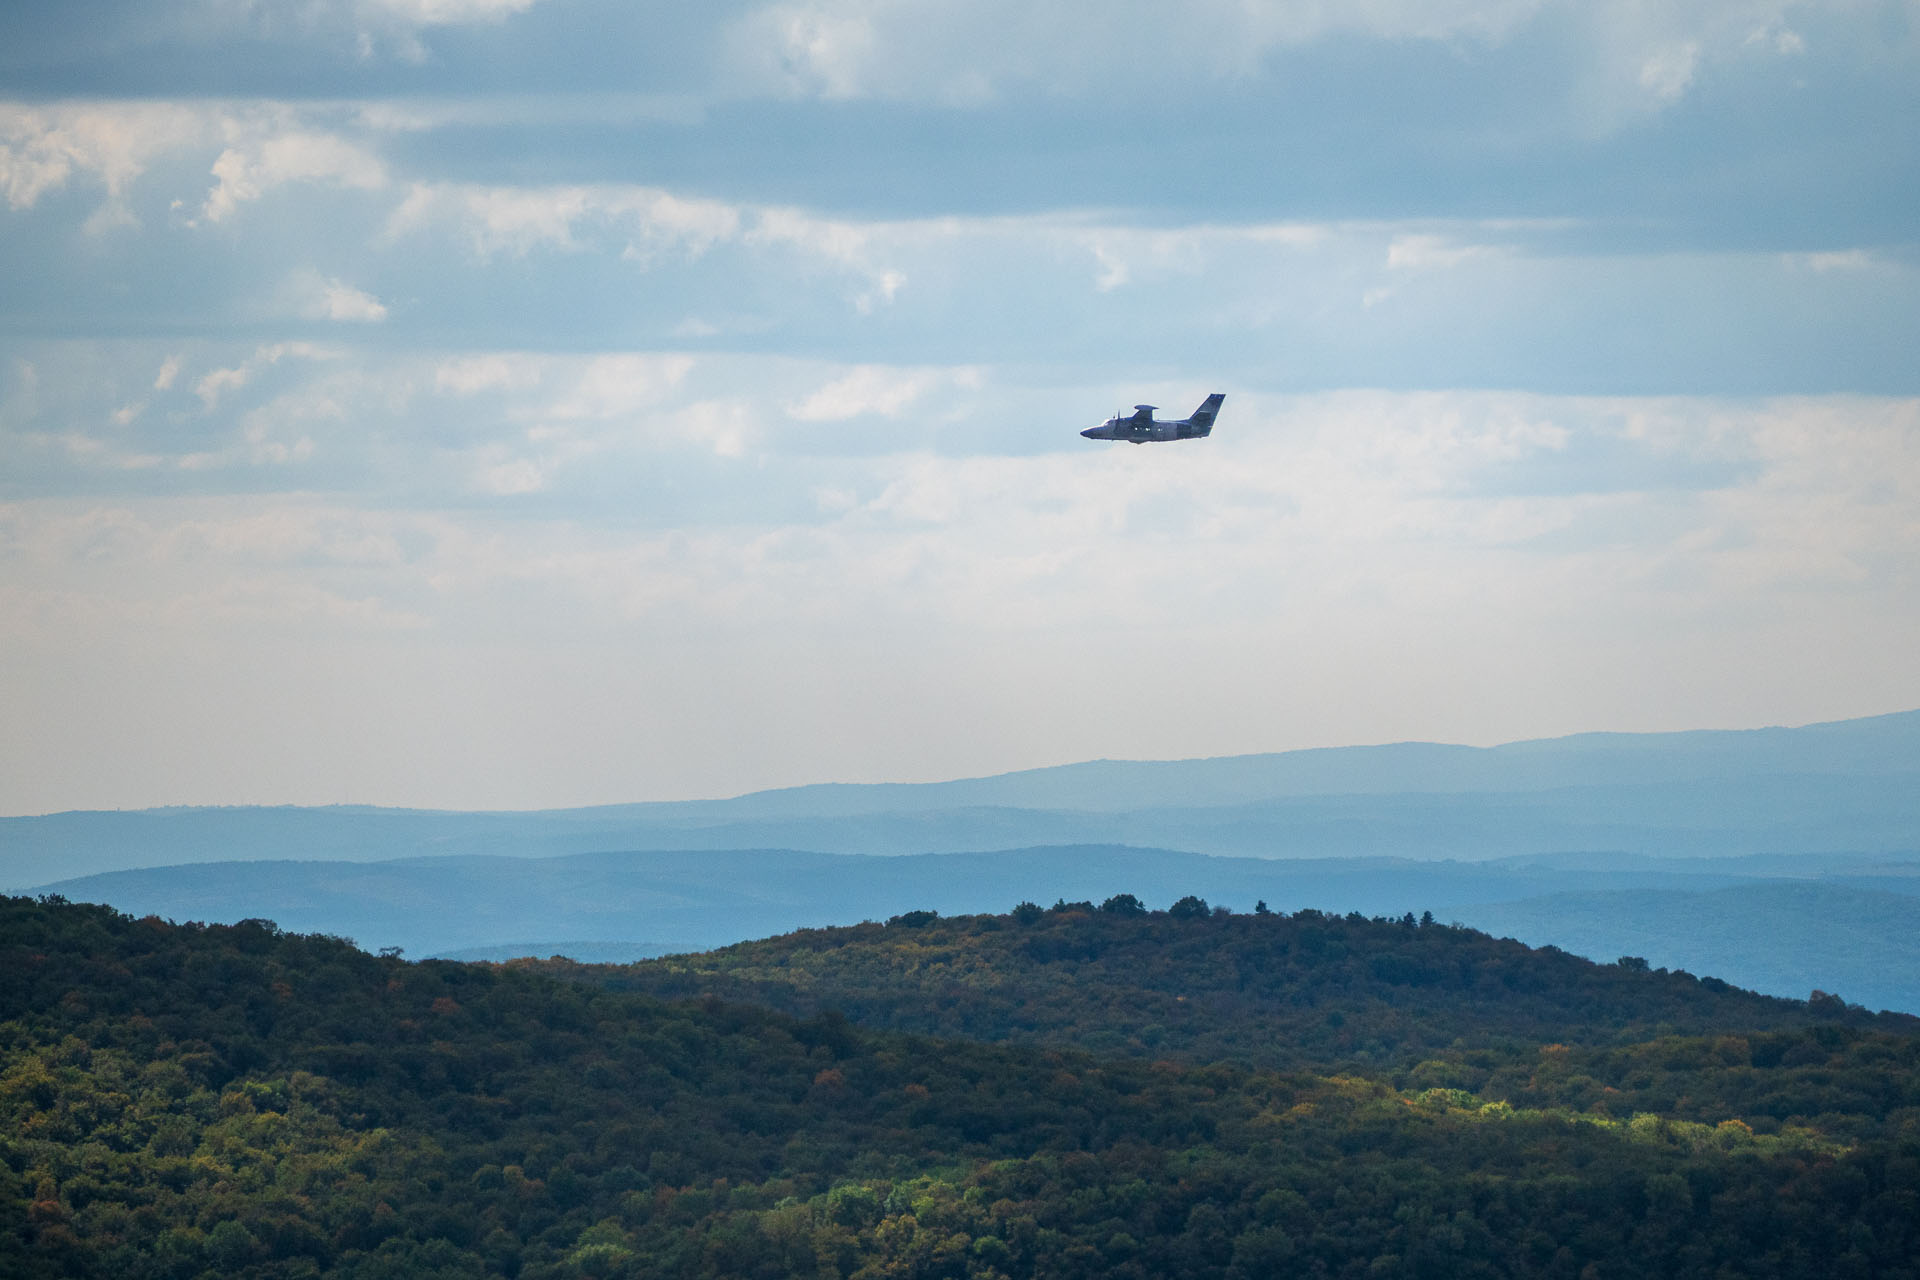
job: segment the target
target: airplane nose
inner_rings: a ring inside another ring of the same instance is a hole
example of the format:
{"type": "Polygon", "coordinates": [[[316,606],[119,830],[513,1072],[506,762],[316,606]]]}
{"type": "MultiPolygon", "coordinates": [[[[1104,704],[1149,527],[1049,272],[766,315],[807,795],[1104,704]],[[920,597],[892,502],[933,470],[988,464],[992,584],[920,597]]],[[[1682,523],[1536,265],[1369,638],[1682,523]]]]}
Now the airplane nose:
{"type": "Polygon", "coordinates": [[[1098,427],[1085,429],[1080,434],[1084,437],[1093,439],[1095,432],[1100,429],[1098,427]]]}

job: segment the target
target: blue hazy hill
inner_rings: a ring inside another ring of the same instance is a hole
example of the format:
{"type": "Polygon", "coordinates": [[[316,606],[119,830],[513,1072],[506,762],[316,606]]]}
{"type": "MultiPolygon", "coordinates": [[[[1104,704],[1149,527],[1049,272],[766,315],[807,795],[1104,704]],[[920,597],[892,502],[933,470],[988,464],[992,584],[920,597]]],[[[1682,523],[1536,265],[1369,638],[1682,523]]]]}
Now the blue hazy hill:
{"type": "Polygon", "coordinates": [[[1587,734],[1483,748],[1415,743],[1167,762],[1096,761],[974,779],[922,784],[823,784],[707,801],[645,803],[531,812],[450,812],[353,806],[177,808],[130,812],[78,812],[0,819],[0,888],[21,888],[98,872],[199,862],[276,859],[354,861],[461,855],[542,857],[610,850],[786,848],[877,854],[983,851],[1042,844],[1128,844],[1261,857],[1384,856],[1467,859],[1586,849],[1671,856],[1841,852],[1896,853],[1920,849],[1920,711],[1793,728],[1653,734],[1587,734]]]}
{"type": "Polygon", "coordinates": [[[1715,976],[1751,990],[1803,997],[1818,988],[1871,1008],[1920,1012],[1920,934],[1912,927],[1920,911],[1920,875],[1836,881],[1774,880],[1691,891],[1628,889],[1574,891],[1468,909],[1462,919],[1481,929],[1535,945],[1547,942],[1596,960],[1637,954],[1656,966],[1715,976]]]}
{"type": "Polygon", "coordinates": [[[1593,733],[1515,742],[1487,748],[1416,742],[1173,761],[1099,760],[972,779],[920,784],[826,784],[761,792],[722,801],[608,807],[690,823],[952,809],[987,806],[1119,813],[1154,806],[1226,807],[1282,797],[1547,791],[1563,788],[1795,775],[1873,777],[1920,773],[1920,710],[1805,726],[1642,734],[1593,733]]]}
{"type": "Polygon", "coordinates": [[[1375,916],[1432,911],[1435,916],[1608,961],[1624,953],[1774,994],[1803,998],[1816,986],[1870,1006],[1920,1012],[1920,955],[1910,923],[1920,899],[1920,860],[1833,856],[1709,859],[1534,857],[1475,862],[1392,859],[1246,859],[1127,847],[1079,846],[891,857],[769,850],[600,853],[542,858],[456,856],[369,863],[286,861],[199,864],[108,873],[45,886],[48,892],[177,920],[272,919],[288,930],[346,935],[366,946],[499,959],[513,953],[599,959],[707,948],[764,936],[930,909],[946,914],[1000,911],[1019,901],[1101,900],[1124,891],[1162,907],[1190,893],[1244,912],[1261,899],[1278,911],[1305,907],[1375,916]]]}

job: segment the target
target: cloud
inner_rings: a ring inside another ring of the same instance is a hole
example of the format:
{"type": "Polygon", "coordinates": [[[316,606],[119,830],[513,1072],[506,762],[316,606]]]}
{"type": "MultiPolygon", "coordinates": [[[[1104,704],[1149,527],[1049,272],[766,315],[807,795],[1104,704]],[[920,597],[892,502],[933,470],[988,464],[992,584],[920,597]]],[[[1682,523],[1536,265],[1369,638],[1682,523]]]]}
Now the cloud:
{"type": "MultiPolygon", "coordinates": [[[[486,668],[540,681],[539,700],[572,708],[538,749],[579,740],[558,725],[592,706],[700,758],[674,789],[748,785],[720,743],[753,724],[775,782],[803,750],[824,776],[848,776],[878,740],[894,772],[969,768],[927,744],[926,721],[951,725],[937,749],[989,764],[1020,741],[1057,760],[1100,753],[1175,755],[1272,747],[1278,723],[1307,742],[1346,738],[1523,736],[1532,729],[1725,723],[1836,702],[1861,711],[1900,695],[1920,587],[1920,401],[1837,396],[1759,401],[1430,392],[1230,397],[1223,429],[1202,447],[1077,447],[1030,455],[939,456],[910,445],[860,458],[695,455],[676,447],[682,421],[726,430],[842,380],[898,394],[867,371],[725,357],[694,365],[650,419],[669,426],[659,437],[598,435],[586,417],[538,438],[523,425],[588,379],[580,357],[504,357],[459,373],[495,390],[451,400],[475,441],[458,482],[411,510],[350,487],[338,493],[0,503],[8,570],[0,588],[14,681],[110,682],[132,654],[211,654],[117,704],[136,722],[168,700],[217,698],[243,670],[308,671],[322,643],[341,685],[293,700],[310,715],[349,696],[354,733],[409,729],[426,755],[509,780],[519,757],[474,755],[514,741],[526,707],[487,695],[486,668]],[[1495,492],[1479,482],[1504,468],[1582,451],[1596,441],[1628,442],[1657,458],[1738,458],[1744,468],[1726,485],[1685,491],[1644,483],[1605,492],[1495,492]],[[666,711],[615,673],[671,669],[685,704],[666,711]],[[659,525],[630,518],[669,486],[694,490],[688,514],[659,525]],[[1121,653],[1183,659],[1138,663],[1117,708],[1110,669],[1087,658],[1121,653]],[[832,694],[811,710],[770,673],[797,665],[832,694]],[[440,680],[454,720],[424,713],[411,694],[440,680]],[[611,472],[621,509],[597,509],[580,495],[611,472]],[[540,379],[496,377],[525,359],[541,364],[540,379]],[[563,461],[581,440],[599,449],[589,467],[563,461]],[[729,491],[770,482],[742,506],[722,506],[729,491]],[[852,691],[886,684],[873,711],[852,691]]],[[[346,423],[402,382],[431,383],[431,363],[403,362],[361,390],[328,385],[346,423]]],[[[632,798],[611,769],[592,799],[632,798]]],[[[533,790],[523,804],[590,797],[533,790]]],[[[282,415],[263,439],[293,445],[282,415]]],[[[76,743],[73,721],[47,742],[76,743]]]]}
{"type": "Polygon", "coordinates": [[[195,393],[202,401],[205,409],[212,410],[227,391],[244,387],[260,370],[277,364],[284,359],[323,360],[335,358],[340,354],[337,350],[308,342],[284,342],[258,346],[246,360],[237,366],[215,369],[203,376],[195,386],[195,393]]]}
{"type": "Polygon", "coordinates": [[[159,156],[204,140],[213,123],[208,111],[177,103],[75,102],[40,105],[0,102],[0,190],[13,210],[31,209],[47,192],[62,189],[76,173],[100,182],[114,211],[107,217],[114,222],[130,216],[117,205],[137,178],[159,156]]]}
{"type": "MultiPolygon", "coordinates": [[[[1678,100],[1694,82],[1703,62],[1764,50],[1784,56],[1802,53],[1805,43],[1785,22],[1789,0],[1682,0],[1656,6],[1625,0],[1572,7],[1541,0],[1376,0],[1352,5],[1306,0],[1202,0],[1176,7],[1134,6],[1112,24],[1087,23],[1082,9],[1063,0],[778,0],[736,19],[727,36],[729,67],[737,82],[771,94],[828,100],[905,99],[961,106],[990,103],[1010,94],[1085,95],[1139,68],[1139,50],[1153,49],[1155,64],[1180,67],[1183,82],[1213,89],[1258,77],[1274,57],[1341,37],[1380,42],[1432,42],[1466,50],[1500,48],[1527,30],[1553,29],[1575,47],[1594,95],[1627,91],[1641,108],[1658,108],[1678,100]]],[[[1797,12],[1846,12],[1845,0],[1793,6],[1797,12]]]]}
{"type": "Polygon", "coordinates": [[[203,376],[195,386],[195,393],[202,401],[208,411],[215,407],[224,393],[244,386],[251,375],[251,365],[241,365],[236,367],[216,369],[203,376]]]}
{"type": "Polygon", "coordinates": [[[754,407],[737,399],[713,399],[697,402],[672,415],[671,420],[681,438],[709,448],[716,457],[727,459],[744,457],[749,445],[759,434],[754,407]]]}
{"type": "Polygon", "coordinates": [[[867,287],[852,296],[856,312],[869,315],[877,306],[892,303],[908,281],[907,273],[886,261],[913,242],[923,244],[929,239],[950,240],[965,232],[965,220],[934,219],[917,222],[871,223],[823,217],[793,208],[758,208],[743,239],[751,246],[797,248],[804,256],[847,270],[865,279],[867,287]]]}
{"type": "Polygon", "coordinates": [[[251,139],[222,151],[211,168],[217,181],[202,204],[202,217],[217,223],[233,215],[242,204],[256,201],[276,187],[295,182],[337,186],[360,190],[378,190],[388,182],[385,166],[373,154],[335,134],[291,130],[251,139]]]}
{"type": "Polygon", "coordinates": [[[741,83],[779,94],[827,99],[904,98],[965,105],[989,102],[1009,90],[1044,86],[1051,92],[1080,93],[1111,80],[1116,68],[1137,67],[1141,49],[1152,49],[1159,61],[1186,67],[1189,81],[1217,84],[1254,73],[1267,53],[1350,32],[1381,39],[1500,40],[1542,7],[1542,0],[1380,0],[1354,6],[1314,0],[1202,0],[1172,9],[1137,5],[1113,23],[1089,23],[1083,10],[1062,0],[911,3],[907,0],[784,0],[757,8],[734,23],[726,41],[731,72],[741,83]]]}
{"type": "Polygon", "coordinates": [[[141,222],[123,200],[109,196],[82,224],[82,232],[88,236],[101,237],[117,231],[139,230],[141,222]]]}
{"type": "MultiPolygon", "coordinates": [[[[217,447],[186,453],[172,460],[181,471],[192,473],[218,473],[237,467],[287,467],[310,462],[321,450],[315,431],[335,428],[347,419],[347,410],[326,385],[297,387],[244,412],[237,421],[238,431],[217,447]]],[[[219,373],[248,375],[253,371],[244,367],[240,371],[224,370],[219,373]]]]}
{"type": "Polygon", "coordinates": [[[1874,255],[1863,249],[1851,249],[1790,254],[1785,257],[1789,265],[1803,268],[1816,272],[1854,272],[1872,269],[1876,265],[1874,255]]]}
{"type": "Polygon", "coordinates": [[[1491,246],[1459,243],[1446,236],[1426,233],[1396,235],[1387,246],[1386,264],[1389,269],[1405,269],[1450,268],[1495,251],[1491,246]]]}
{"type": "Polygon", "coordinates": [[[522,256],[540,247],[571,251],[586,247],[583,237],[592,231],[624,241],[621,257],[645,265],[660,253],[677,251],[695,257],[738,234],[741,218],[738,208],[719,201],[681,197],[657,188],[612,185],[592,186],[518,187],[417,183],[388,220],[387,234],[397,238],[448,225],[466,237],[476,255],[485,258],[501,254],[522,256]]]}
{"type": "Polygon", "coordinates": [[[659,188],[625,185],[530,187],[416,183],[386,222],[386,237],[396,240],[423,234],[452,234],[466,241],[475,257],[485,261],[501,256],[523,257],[536,251],[611,253],[644,271],[667,261],[696,262],[722,246],[796,251],[802,259],[856,275],[864,285],[848,298],[862,315],[894,301],[909,277],[884,258],[880,244],[950,238],[958,225],[946,219],[915,223],[869,223],[822,217],[791,207],[745,205],[679,195],[659,188]]]}
{"type": "Polygon", "coordinates": [[[50,612],[29,628],[43,644],[78,622],[99,627],[190,631],[225,641],[234,623],[302,626],[328,620],[350,628],[415,629],[426,622],[421,614],[380,604],[372,577],[403,569],[413,557],[407,548],[430,540],[433,521],[298,500],[225,498],[87,505],[40,503],[0,508],[0,526],[13,528],[21,574],[0,586],[0,595],[32,593],[50,612]],[[324,586],[320,575],[361,574],[346,592],[324,586]]]}
{"type": "Polygon", "coordinates": [[[201,17],[210,9],[216,17],[215,30],[197,33],[212,42],[238,34],[275,44],[308,44],[345,39],[362,63],[387,54],[405,63],[422,64],[433,55],[422,34],[441,28],[497,25],[534,7],[536,0],[251,0],[235,4],[197,7],[201,17]]]}
{"type": "Polygon", "coordinates": [[[1639,84],[1661,102],[1670,102],[1678,99],[1693,81],[1700,52],[1698,43],[1688,41],[1656,48],[1649,52],[1641,64],[1638,77],[1639,84]]]}
{"type": "Polygon", "coordinates": [[[573,377],[571,384],[546,410],[547,416],[558,419],[609,419],[640,415],[658,410],[667,392],[680,383],[694,366],[693,358],[682,355],[618,354],[589,358],[573,377]]]}
{"type": "Polygon", "coordinates": [[[502,448],[492,447],[483,451],[476,460],[473,476],[474,487],[477,491],[498,496],[515,496],[536,493],[547,487],[549,473],[540,463],[532,459],[508,457],[502,448]]]}
{"type": "Polygon", "coordinates": [[[358,0],[354,7],[362,14],[379,15],[395,22],[422,28],[435,26],[480,23],[496,23],[508,17],[531,9],[538,0],[358,0]]]}
{"type": "MultiPolygon", "coordinates": [[[[746,783],[743,751],[778,769],[939,771],[944,760],[1269,746],[1271,735],[1540,732],[1642,713],[1708,723],[1717,711],[1911,692],[1920,558],[1912,339],[1920,318],[1910,214],[1913,46],[1858,0],[1201,0],[1174,8],[1124,0],[1098,23],[1062,0],[756,0],[636,9],[602,0],[214,0],[105,25],[62,10],[5,55],[38,100],[0,108],[0,494],[0,626],[43,647],[0,675],[0,701],[47,708],[12,738],[67,742],[73,779],[129,777],[121,733],[271,711],[261,743],[351,706],[329,759],[358,767],[354,742],[402,737],[484,790],[587,722],[642,727],[553,768],[669,787],[746,783]],[[1150,399],[1183,411],[1212,389],[1229,393],[1221,430],[1202,447],[1102,448],[1073,433],[1115,407],[1150,399]],[[125,86],[149,101],[59,100],[62,85],[125,86]],[[1122,693],[1096,654],[1148,654],[1122,693]],[[279,345],[288,333],[327,334],[328,348],[279,345]],[[398,618],[433,640],[389,645],[398,618]]],[[[209,759],[206,739],[161,742],[155,760],[209,759]]]]}
{"type": "Polygon", "coordinates": [[[894,418],[928,391],[942,385],[978,386],[980,378],[976,370],[906,370],[864,365],[828,383],[786,407],[789,416],[805,422],[842,421],[869,414],[894,418]]]}
{"type": "Polygon", "coordinates": [[[759,11],[737,34],[745,55],[758,61],[764,59],[770,72],[777,70],[789,91],[814,93],[830,100],[866,96],[869,63],[877,41],[872,17],[856,14],[836,15],[821,7],[780,6],[759,11]]]}
{"type": "Polygon", "coordinates": [[[1821,21],[1846,21],[1861,11],[1847,0],[1822,0],[1797,4],[1790,0],[1685,0],[1662,4],[1643,4],[1630,0],[1570,9],[1570,31],[1583,47],[1570,90],[1590,132],[1604,136],[1669,108],[1689,95],[1704,78],[1740,64],[1800,57],[1805,51],[1804,39],[1787,25],[1788,13],[1821,21]]]}
{"type": "Polygon", "coordinates": [[[383,162],[364,146],[315,122],[341,113],[332,106],[300,107],[267,101],[227,103],[82,101],[39,105],[0,102],[0,190],[13,210],[32,209],[47,192],[63,189],[76,176],[98,181],[107,199],[87,219],[86,229],[94,233],[139,225],[127,202],[136,181],[162,160],[220,148],[209,165],[214,182],[199,203],[198,218],[218,224],[231,218],[243,206],[286,184],[307,183],[364,191],[380,190],[389,182],[383,162]]]}
{"type": "Polygon", "coordinates": [[[491,353],[482,355],[455,357],[438,362],[433,371],[434,388],[443,393],[464,396],[474,395],[484,391],[519,391],[538,385],[550,361],[541,357],[522,353],[491,353]]]}
{"type": "Polygon", "coordinates": [[[302,314],[312,318],[352,323],[377,323],[387,319],[388,309],[376,296],[331,277],[322,277],[314,272],[302,272],[293,277],[292,287],[303,300],[299,309],[302,314]]]}

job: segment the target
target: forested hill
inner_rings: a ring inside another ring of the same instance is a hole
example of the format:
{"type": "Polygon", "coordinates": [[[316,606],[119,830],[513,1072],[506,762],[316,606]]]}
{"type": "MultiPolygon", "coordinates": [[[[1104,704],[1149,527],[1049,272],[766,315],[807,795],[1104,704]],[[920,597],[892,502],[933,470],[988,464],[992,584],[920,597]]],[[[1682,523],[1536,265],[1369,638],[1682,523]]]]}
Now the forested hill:
{"type": "Polygon", "coordinates": [[[1220,914],[1191,897],[1168,912],[1148,912],[1129,894],[1102,904],[1026,905],[1009,915],[943,917],[921,910],[878,923],[814,930],[623,966],[542,962],[555,975],[668,997],[711,995],[807,1014],[834,1008],[861,1025],[990,1041],[1009,1040],[1196,1061],[1235,1060],[1270,1067],[1411,1063],[1460,1043],[1612,1044],[1663,1034],[1789,1028],[1821,1022],[1920,1030],[1920,1018],[1851,1009],[1836,997],[1810,1003],[1758,995],[1708,977],[1649,969],[1644,961],[1600,965],[1549,947],[1536,950],[1467,928],[1321,912],[1220,914]]]}
{"type": "MultiPolygon", "coordinates": [[[[890,1033],[710,999],[674,1004],[511,966],[412,963],[269,925],[181,926],[92,906],[0,898],[0,1273],[11,1278],[433,1280],[605,1277],[1023,1280],[1028,1277],[1525,1276],[1920,1277],[1920,1036],[1835,1009],[1802,1009],[1822,1022],[1605,1045],[1465,1044],[1391,1071],[1274,1071],[890,1033]]],[[[1386,934],[1328,928],[1350,958],[1375,950],[1386,934]]],[[[1088,927],[1059,912],[1060,938],[1088,927]]],[[[1729,1017],[1777,1007],[1725,1003],[1729,1017]]],[[[1161,921],[1110,922],[1152,933],[1161,921]]]]}

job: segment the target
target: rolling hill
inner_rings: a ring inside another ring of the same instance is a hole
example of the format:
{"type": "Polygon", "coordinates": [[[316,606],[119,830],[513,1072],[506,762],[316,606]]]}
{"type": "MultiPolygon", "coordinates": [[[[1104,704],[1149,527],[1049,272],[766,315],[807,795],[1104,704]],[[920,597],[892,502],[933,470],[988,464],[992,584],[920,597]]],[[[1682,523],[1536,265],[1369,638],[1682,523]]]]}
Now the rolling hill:
{"type": "MultiPolygon", "coordinates": [[[[1825,1277],[1853,1274],[1911,1280],[1918,1256],[1920,1041],[1909,1020],[1765,998],[1632,967],[1598,966],[1441,926],[1265,917],[1099,915],[1071,910],[869,926],[836,949],[877,963],[901,1019],[953,1017],[944,995],[953,980],[984,997],[958,1011],[977,1034],[932,1037],[714,998],[670,1002],[521,965],[414,963],[260,923],[182,927],[83,905],[0,898],[0,1273],[23,1280],[154,1280],[209,1275],[274,1280],[657,1278],[917,1276],[935,1280],[1246,1280],[1267,1275],[1825,1277]],[[1285,1071],[1189,1036],[1168,1056],[1021,1042],[1020,1018],[1065,1035],[1248,994],[1300,1037],[1285,1071]],[[1349,1028],[1390,1050],[1368,1061],[1340,1038],[1349,1028]],[[1115,995],[1152,993],[1154,1009],[1129,1010],[1115,995]],[[1001,1036],[981,1017],[999,1008],[1016,1034],[1001,1036]],[[1413,1035],[1386,1047],[1396,1014],[1413,1035]]],[[[767,939],[758,957],[802,957],[818,937],[767,939]]]]}
{"type": "Polygon", "coordinates": [[[1318,912],[1219,915],[1191,898],[1184,906],[1150,914],[1125,900],[949,918],[918,912],[858,926],[806,931],[622,966],[543,965],[548,972],[609,987],[674,998],[715,997],[809,1015],[836,1009],[863,1026],[988,1041],[1010,1041],[1202,1062],[1230,1060],[1271,1068],[1354,1063],[1407,1066],[1457,1046],[1503,1041],[1603,1045],[1738,1026],[1772,1030],[1844,1018],[1920,1032],[1920,1018],[1843,1010],[1841,1002],[1770,999],[1710,978],[1638,964],[1598,965],[1551,947],[1538,951],[1464,927],[1318,912]]]}
{"type": "Polygon", "coordinates": [[[1126,892],[1160,908],[1191,893],[1246,913],[1262,900],[1275,910],[1317,909],[1370,916],[1425,912],[1605,961],[1626,953],[1796,999],[1819,987],[1869,1005],[1920,1012],[1920,971],[1909,921],[1920,886],[1920,860],[1817,855],[1700,859],[1570,855],[1473,862],[1396,859],[1293,859],[1228,858],[1120,846],[1066,846],[955,854],[884,857],[769,850],[602,853],[540,858],[449,856],[374,863],[282,861],[198,864],[112,873],[46,886],[47,892],[176,920],[276,919],[295,931],[344,935],[371,947],[476,958],[562,954],[599,961],[710,948],[797,929],[841,925],[923,909],[949,914],[994,911],[1016,901],[1102,900],[1126,892]]]}

